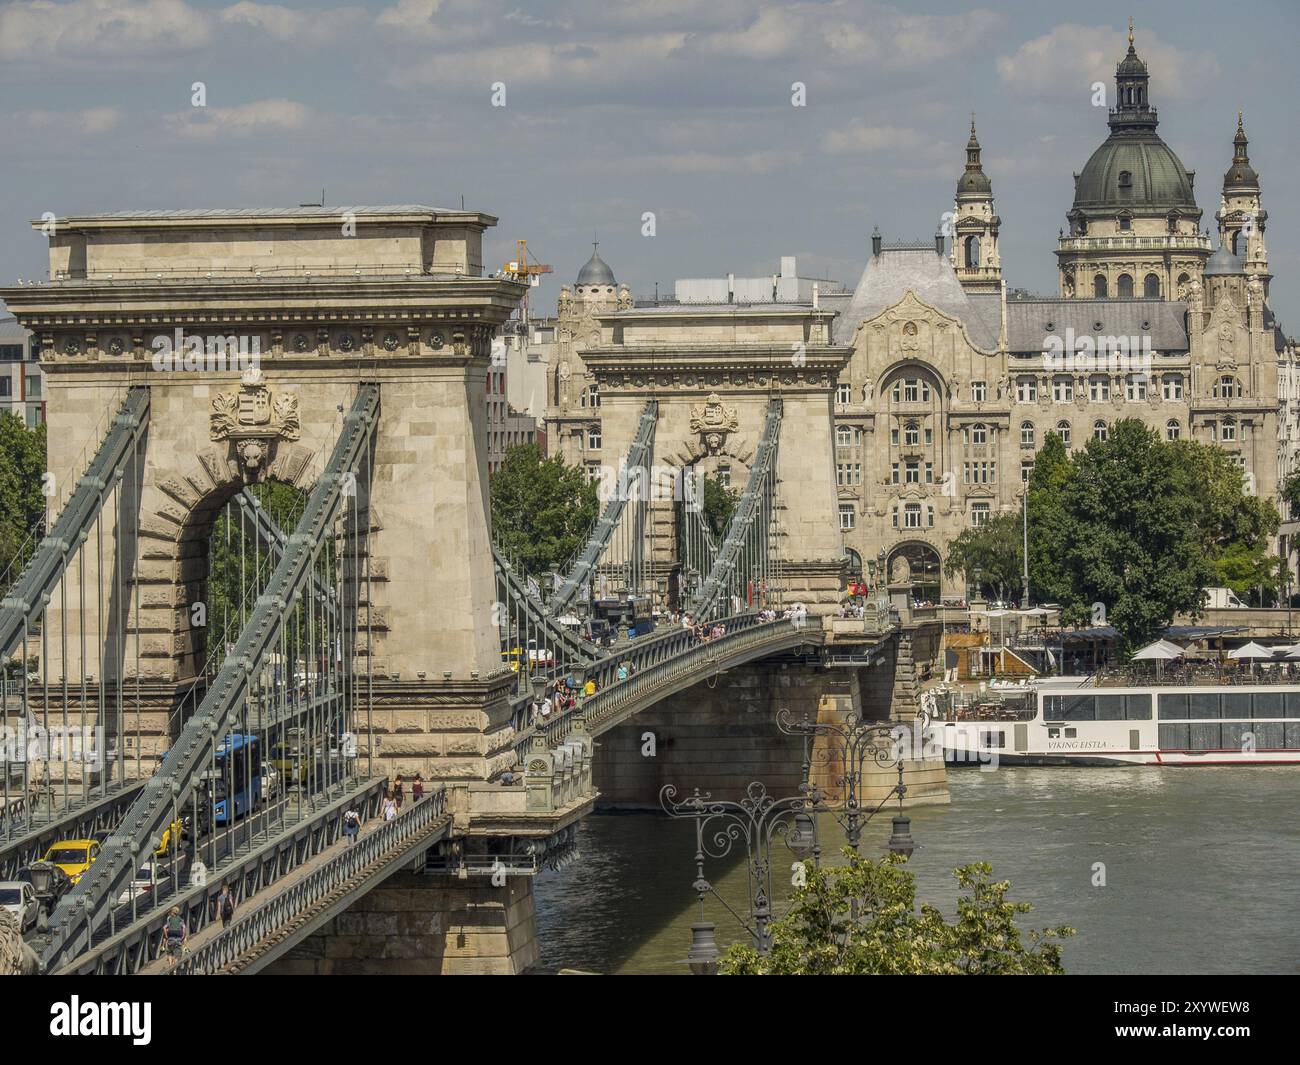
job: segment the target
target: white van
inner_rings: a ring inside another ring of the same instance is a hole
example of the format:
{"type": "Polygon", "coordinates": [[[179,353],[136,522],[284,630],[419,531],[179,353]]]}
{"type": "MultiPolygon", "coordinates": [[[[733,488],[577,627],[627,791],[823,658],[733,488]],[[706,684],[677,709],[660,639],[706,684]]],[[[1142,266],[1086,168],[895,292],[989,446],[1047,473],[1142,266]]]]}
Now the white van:
{"type": "Polygon", "coordinates": [[[1236,594],[1232,589],[1224,587],[1205,588],[1202,594],[1204,607],[1212,609],[1246,609],[1246,604],[1242,603],[1236,594]]]}

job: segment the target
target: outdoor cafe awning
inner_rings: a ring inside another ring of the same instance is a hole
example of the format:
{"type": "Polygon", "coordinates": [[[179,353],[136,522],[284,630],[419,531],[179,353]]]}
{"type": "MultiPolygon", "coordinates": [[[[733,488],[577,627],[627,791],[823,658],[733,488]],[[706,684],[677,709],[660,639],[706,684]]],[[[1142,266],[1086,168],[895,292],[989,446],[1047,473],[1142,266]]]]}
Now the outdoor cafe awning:
{"type": "Polygon", "coordinates": [[[1133,660],[1144,660],[1165,661],[1178,659],[1185,654],[1184,649],[1169,641],[1160,639],[1139,650],[1132,656],[1133,660]]]}

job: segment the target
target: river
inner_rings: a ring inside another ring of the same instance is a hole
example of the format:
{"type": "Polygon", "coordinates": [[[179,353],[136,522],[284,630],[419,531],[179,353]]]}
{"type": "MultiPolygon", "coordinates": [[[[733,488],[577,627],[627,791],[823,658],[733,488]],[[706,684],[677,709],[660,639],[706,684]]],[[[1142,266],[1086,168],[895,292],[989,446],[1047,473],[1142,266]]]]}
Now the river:
{"type": "MultiPolygon", "coordinates": [[[[1300,767],[1106,768],[1003,768],[990,773],[968,768],[949,773],[952,805],[910,809],[917,850],[907,865],[917,877],[917,902],[931,902],[952,916],[957,893],[951,869],[980,859],[993,863],[995,878],[1011,880],[1010,899],[1031,902],[1035,910],[1019,918],[1021,929],[1069,923],[1079,932],[1064,945],[1064,967],[1076,974],[1293,973],[1300,971],[1300,767]],[[1099,862],[1104,866],[1104,885],[1096,885],[1099,862]]],[[[601,973],[652,974],[686,973],[683,960],[699,910],[694,891],[694,826],[655,814],[604,814],[591,817],[581,828],[581,858],[563,869],[538,876],[535,892],[543,972],[569,968],[601,973]]],[[[747,886],[744,863],[709,863],[705,872],[730,905],[744,913],[747,886]]],[[[746,935],[717,899],[705,903],[722,945],[746,935]]],[[[887,808],[865,829],[863,853],[882,853],[891,827],[887,808]]],[[[833,854],[844,840],[834,820],[823,814],[819,822],[824,854],[833,854]]],[[[779,841],[773,857],[788,866],[791,857],[779,841]]]]}

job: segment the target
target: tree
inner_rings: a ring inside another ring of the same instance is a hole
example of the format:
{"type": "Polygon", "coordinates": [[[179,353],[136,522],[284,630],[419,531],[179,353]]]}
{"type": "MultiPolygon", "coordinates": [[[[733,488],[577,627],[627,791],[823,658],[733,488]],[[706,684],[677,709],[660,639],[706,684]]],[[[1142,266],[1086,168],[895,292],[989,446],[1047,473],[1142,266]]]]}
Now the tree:
{"type": "MultiPolygon", "coordinates": [[[[1199,490],[1194,466],[1141,422],[1129,419],[1116,422],[1106,440],[1092,439],[1072,461],[1068,477],[1060,472],[1059,513],[1054,500],[1042,516],[1050,554],[1039,560],[1045,571],[1042,586],[1058,592],[1065,624],[1080,625],[1098,622],[1094,603],[1104,606],[1104,622],[1115,626],[1124,651],[1149,641],[1172,622],[1175,613],[1195,610],[1200,605],[1201,591],[1213,581],[1214,571],[1205,554],[1204,503],[1193,495],[1199,490]]],[[[1040,515],[1031,511],[1031,536],[1036,535],[1040,515]]],[[[1030,505],[1045,501],[1031,489],[1030,505]]]]}
{"type": "Polygon", "coordinates": [[[723,485],[719,479],[706,476],[703,479],[703,490],[702,513],[708,527],[716,539],[725,536],[741,494],[736,490],[723,485]]]}
{"type": "Polygon", "coordinates": [[[846,847],[847,867],[819,868],[805,861],[806,883],[795,891],[789,913],[771,924],[772,950],[765,956],[746,943],[730,946],[719,968],[727,975],[1047,975],[1063,973],[1060,940],[1075,934],[1068,926],[1029,931],[1027,946],[1014,916],[1032,911],[1031,903],[1007,902],[1008,881],[991,881],[992,866],[980,862],[953,870],[960,888],[967,893],[958,899],[956,920],[950,923],[935,906],[915,904],[915,878],[904,866],[905,859],[891,855],[874,862],[846,847]]]}
{"type": "Polygon", "coordinates": [[[953,577],[960,573],[969,581],[978,569],[982,586],[989,585],[995,588],[999,599],[1007,599],[1011,589],[1019,585],[1022,579],[1023,536],[1022,521],[1020,514],[1006,513],[997,515],[983,525],[965,529],[950,543],[944,567],[947,576],[953,577]]]}
{"type": "Polygon", "coordinates": [[[24,544],[45,512],[47,500],[43,492],[43,475],[46,470],[46,427],[42,424],[30,430],[21,418],[13,415],[0,414],[0,578],[13,567],[6,580],[15,580],[25,559],[19,557],[24,544]]]}
{"type": "Polygon", "coordinates": [[[545,460],[536,444],[520,444],[508,449],[505,459],[490,480],[491,518],[496,540],[508,557],[529,574],[539,574],[566,564],[581,548],[596,521],[599,504],[596,485],[586,481],[581,470],[567,465],[557,456],[545,460]]]}

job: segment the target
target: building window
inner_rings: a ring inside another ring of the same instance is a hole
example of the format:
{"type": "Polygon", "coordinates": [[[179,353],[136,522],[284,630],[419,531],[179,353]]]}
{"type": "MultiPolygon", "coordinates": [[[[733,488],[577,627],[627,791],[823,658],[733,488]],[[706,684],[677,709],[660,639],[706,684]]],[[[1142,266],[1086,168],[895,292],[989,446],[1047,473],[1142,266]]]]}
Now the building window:
{"type": "Polygon", "coordinates": [[[1134,284],[1132,276],[1127,274],[1121,274],[1118,279],[1117,286],[1117,293],[1120,298],[1132,298],[1134,294],[1134,284]]]}
{"type": "Polygon", "coordinates": [[[600,395],[598,385],[593,384],[588,388],[589,398],[589,406],[592,408],[598,408],[601,406],[600,395]]]}
{"type": "Polygon", "coordinates": [[[1094,277],[1093,286],[1095,298],[1106,298],[1108,294],[1107,278],[1103,275],[1099,274],[1094,277]]]}
{"type": "Polygon", "coordinates": [[[840,405],[848,405],[851,401],[851,389],[849,384],[843,383],[838,383],[836,389],[836,403],[840,405]]]}
{"type": "Polygon", "coordinates": [[[1022,460],[1021,467],[1021,479],[1022,483],[1028,483],[1034,467],[1034,460],[1022,460]]]}
{"type": "Polygon", "coordinates": [[[1216,398],[1226,399],[1242,397],[1242,389],[1239,380],[1231,375],[1225,375],[1219,378],[1215,391],[1216,398]]]}
{"type": "Polygon", "coordinates": [[[1176,420],[1171,419],[1166,423],[1165,432],[1167,441],[1175,441],[1179,439],[1180,435],[1180,423],[1176,420]]]}
{"type": "Polygon", "coordinates": [[[917,503],[909,503],[904,506],[904,527],[910,529],[918,529],[922,527],[922,513],[921,504],[917,503]]]}
{"type": "Polygon", "coordinates": [[[985,425],[981,423],[973,426],[971,430],[971,440],[974,445],[982,445],[987,443],[987,429],[985,425]]]}
{"type": "Polygon", "coordinates": [[[1073,399],[1073,379],[1066,377],[1058,377],[1053,380],[1053,398],[1055,402],[1071,402],[1073,399]]]}
{"type": "Polygon", "coordinates": [[[1110,382],[1109,378],[1103,377],[1092,377],[1089,382],[1089,388],[1090,400],[1094,402],[1108,401],[1110,397],[1110,382]]]}
{"type": "Polygon", "coordinates": [[[588,450],[599,450],[601,447],[601,429],[598,427],[590,427],[587,432],[587,446],[588,450]]]}
{"type": "Polygon", "coordinates": [[[890,429],[890,442],[891,446],[897,447],[899,443],[899,429],[895,427],[890,429]]]}
{"type": "Polygon", "coordinates": [[[1144,280],[1144,297],[1153,299],[1159,298],[1161,294],[1160,278],[1155,273],[1148,273],[1144,280]]]}
{"type": "Polygon", "coordinates": [[[1029,403],[1036,402],[1037,398],[1037,381],[1033,378],[1019,378],[1017,381],[1017,401],[1021,403],[1029,403]]]}
{"type": "Polygon", "coordinates": [[[971,391],[972,401],[979,403],[984,402],[987,397],[987,385],[985,381],[973,381],[971,384],[971,391]]]}
{"type": "Polygon", "coordinates": [[[1237,440],[1237,432],[1235,420],[1230,418],[1225,418],[1222,423],[1221,440],[1224,442],[1231,442],[1237,440]]]}
{"type": "Polygon", "coordinates": [[[1066,448],[1071,447],[1071,427],[1068,422],[1062,421],[1057,424],[1055,431],[1066,448]]]}
{"type": "Polygon", "coordinates": [[[1033,447],[1035,442],[1035,431],[1033,423],[1029,422],[1022,422],[1020,429],[1020,441],[1022,446],[1027,447],[1033,447]]]}
{"type": "Polygon", "coordinates": [[[979,527],[985,525],[989,522],[991,515],[991,504],[986,502],[977,502],[971,504],[971,527],[979,527]]]}
{"type": "Polygon", "coordinates": [[[933,430],[927,426],[924,431],[924,438],[926,446],[932,445],[933,441],[933,430]]]}
{"type": "Polygon", "coordinates": [[[1125,384],[1126,398],[1129,402],[1146,400],[1147,396],[1147,382],[1145,376],[1131,375],[1126,378],[1125,384]]]}
{"type": "Polygon", "coordinates": [[[729,488],[731,485],[731,469],[729,465],[719,465],[717,472],[717,478],[720,486],[729,488]]]}
{"type": "Polygon", "coordinates": [[[7,375],[0,378],[0,398],[7,398],[12,396],[12,379],[7,375]]]}
{"type": "Polygon", "coordinates": [[[836,445],[842,447],[851,445],[852,441],[852,432],[849,426],[840,425],[836,427],[836,445]]]}
{"type": "Polygon", "coordinates": [[[840,528],[843,531],[852,530],[855,526],[855,505],[851,503],[841,503],[838,508],[840,528]]]}
{"type": "Polygon", "coordinates": [[[1121,170],[1118,176],[1118,183],[1120,188],[1124,189],[1131,188],[1132,184],[1131,176],[1131,172],[1126,170],[1121,170]]]}
{"type": "Polygon", "coordinates": [[[836,468],[837,472],[837,485],[841,487],[857,486],[861,484],[861,464],[839,463],[836,468]]]}
{"type": "Polygon", "coordinates": [[[907,422],[904,428],[903,438],[905,446],[916,446],[919,442],[919,425],[915,422],[907,422]]]}
{"type": "Polygon", "coordinates": [[[925,484],[934,484],[933,468],[933,464],[929,462],[924,463],[925,477],[925,484]]]}
{"type": "Polygon", "coordinates": [[[912,460],[905,463],[905,475],[904,479],[906,484],[920,484],[920,465],[918,461],[912,460]]]}
{"type": "Polygon", "coordinates": [[[1108,440],[1108,428],[1105,421],[1100,419],[1094,422],[1093,429],[1093,435],[1095,439],[1102,441],[1108,440]]]}
{"type": "Polygon", "coordinates": [[[900,483],[900,464],[896,462],[891,464],[891,468],[890,483],[896,485],[900,483]]]}
{"type": "Polygon", "coordinates": [[[1179,401],[1183,399],[1184,391],[1184,383],[1182,375],[1165,375],[1162,381],[1162,394],[1165,401],[1179,401]]]}
{"type": "MultiPolygon", "coordinates": [[[[1131,219],[1127,216],[1121,216],[1119,219],[1119,227],[1120,231],[1125,232],[1132,231],[1131,219]]],[[[1123,279],[1121,276],[1121,288],[1123,279]]],[[[1131,286],[1131,278],[1130,280],[1130,288],[1131,286]]]]}

